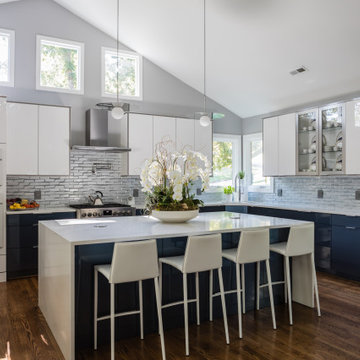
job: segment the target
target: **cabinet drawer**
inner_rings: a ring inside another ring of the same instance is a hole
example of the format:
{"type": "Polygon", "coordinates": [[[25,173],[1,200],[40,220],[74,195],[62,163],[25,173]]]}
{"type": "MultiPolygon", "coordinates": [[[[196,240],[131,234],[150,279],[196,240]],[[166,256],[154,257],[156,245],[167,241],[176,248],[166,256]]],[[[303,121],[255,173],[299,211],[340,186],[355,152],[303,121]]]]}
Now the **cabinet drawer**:
{"type": "Polygon", "coordinates": [[[338,226],[351,227],[360,228],[360,217],[358,216],[352,216],[336,215],[332,215],[332,224],[338,226]]]}
{"type": "Polygon", "coordinates": [[[7,271],[6,270],[6,255],[0,255],[0,273],[3,272],[7,271]]]}
{"type": "Polygon", "coordinates": [[[7,275],[8,279],[12,279],[24,276],[28,276],[37,274],[38,258],[38,251],[37,246],[36,248],[18,249],[7,249],[7,275]]]}
{"type": "Polygon", "coordinates": [[[225,211],[225,206],[204,206],[199,208],[200,212],[212,212],[225,211]]]}
{"type": "Polygon", "coordinates": [[[32,225],[20,226],[8,226],[7,231],[7,249],[20,248],[32,248],[38,244],[38,231],[37,224],[30,224],[32,225]]]}
{"type": "Polygon", "coordinates": [[[243,213],[247,213],[248,211],[247,206],[234,206],[230,205],[225,207],[225,210],[231,212],[243,213]]]}
{"type": "Polygon", "coordinates": [[[7,226],[15,226],[32,225],[34,222],[35,224],[35,216],[32,214],[24,214],[20,215],[10,214],[12,215],[7,215],[7,226]]]}

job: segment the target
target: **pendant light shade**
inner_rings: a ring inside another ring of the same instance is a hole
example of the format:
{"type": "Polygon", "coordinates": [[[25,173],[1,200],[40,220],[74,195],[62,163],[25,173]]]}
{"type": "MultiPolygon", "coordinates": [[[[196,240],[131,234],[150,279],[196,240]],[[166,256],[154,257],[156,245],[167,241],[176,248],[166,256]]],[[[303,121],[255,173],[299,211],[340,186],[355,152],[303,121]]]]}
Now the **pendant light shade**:
{"type": "Polygon", "coordinates": [[[201,116],[200,119],[200,125],[204,127],[206,127],[210,125],[211,121],[210,117],[208,117],[210,116],[206,114],[206,115],[201,116]]]}
{"type": "Polygon", "coordinates": [[[114,106],[111,112],[112,117],[117,120],[119,120],[123,117],[125,113],[122,107],[118,106],[114,106]]]}

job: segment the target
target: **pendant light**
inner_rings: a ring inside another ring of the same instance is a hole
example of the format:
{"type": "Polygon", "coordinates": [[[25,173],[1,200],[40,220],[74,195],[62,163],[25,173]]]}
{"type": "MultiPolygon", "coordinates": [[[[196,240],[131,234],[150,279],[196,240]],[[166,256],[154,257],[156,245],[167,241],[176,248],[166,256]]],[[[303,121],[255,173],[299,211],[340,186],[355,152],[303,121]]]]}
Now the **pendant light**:
{"type": "Polygon", "coordinates": [[[210,125],[211,121],[210,114],[206,112],[206,0],[203,0],[203,37],[204,41],[203,46],[203,108],[204,106],[203,112],[200,113],[200,125],[204,127],[206,127],[210,125]]]}
{"type": "Polygon", "coordinates": [[[119,6],[120,0],[117,0],[117,70],[116,74],[117,78],[116,86],[117,92],[117,99],[116,103],[112,109],[111,113],[113,118],[119,120],[123,117],[125,113],[120,103],[119,102],[119,6]]]}

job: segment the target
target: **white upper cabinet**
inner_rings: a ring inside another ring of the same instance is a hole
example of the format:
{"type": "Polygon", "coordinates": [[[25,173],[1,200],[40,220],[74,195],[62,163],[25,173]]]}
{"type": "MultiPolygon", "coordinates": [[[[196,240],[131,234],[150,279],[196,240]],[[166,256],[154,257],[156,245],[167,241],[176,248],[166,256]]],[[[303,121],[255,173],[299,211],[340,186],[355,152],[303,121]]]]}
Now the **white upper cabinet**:
{"type": "Polygon", "coordinates": [[[69,175],[70,169],[69,151],[70,143],[70,125],[69,121],[70,115],[70,109],[65,107],[43,106],[39,106],[39,175],[69,175]]]}
{"type": "Polygon", "coordinates": [[[70,112],[69,108],[16,103],[7,103],[7,173],[10,175],[58,175],[64,176],[69,175],[69,161],[70,149],[69,144],[70,122],[70,112]]]}
{"type": "Polygon", "coordinates": [[[38,106],[36,105],[15,103],[7,103],[7,174],[12,175],[38,175],[38,106]]]}
{"type": "Polygon", "coordinates": [[[4,144],[0,144],[0,203],[1,203],[5,200],[6,194],[6,145],[4,144]]]}
{"type": "Polygon", "coordinates": [[[296,114],[294,113],[283,115],[278,117],[278,137],[279,141],[278,148],[278,176],[288,176],[296,174],[296,114]]]}
{"type": "Polygon", "coordinates": [[[129,175],[139,175],[144,161],[151,158],[153,154],[153,148],[154,144],[153,139],[153,115],[133,114],[129,114],[129,146],[131,150],[129,153],[129,175]]]}
{"type": "Polygon", "coordinates": [[[185,148],[190,150],[194,150],[194,143],[195,139],[194,135],[195,127],[195,120],[191,119],[183,118],[177,118],[176,121],[176,149],[177,151],[181,151],[185,148]]]}
{"type": "Polygon", "coordinates": [[[212,163],[213,149],[213,134],[212,121],[209,126],[205,127],[201,126],[199,121],[197,119],[194,126],[195,127],[194,146],[194,150],[202,153],[207,156],[210,162],[212,163]]]}
{"type": "Polygon", "coordinates": [[[176,119],[171,117],[167,117],[155,116],[153,118],[153,132],[154,146],[155,148],[156,144],[162,141],[172,141],[175,145],[176,137],[176,119]]]}
{"type": "Polygon", "coordinates": [[[6,135],[7,137],[6,130],[7,126],[6,121],[6,102],[5,98],[1,98],[0,96],[0,144],[2,144],[6,143],[6,135]]]}
{"type": "Polygon", "coordinates": [[[360,100],[351,101],[346,104],[345,115],[346,113],[346,121],[345,132],[345,174],[360,174],[360,163],[359,159],[360,149],[360,100]]]}
{"type": "Polygon", "coordinates": [[[263,176],[277,176],[279,167],[278,168],[279,152],[279,133],[278,126],[279,124],[278,117],[274,117],[270,118],[263,119],[263,176]]]}

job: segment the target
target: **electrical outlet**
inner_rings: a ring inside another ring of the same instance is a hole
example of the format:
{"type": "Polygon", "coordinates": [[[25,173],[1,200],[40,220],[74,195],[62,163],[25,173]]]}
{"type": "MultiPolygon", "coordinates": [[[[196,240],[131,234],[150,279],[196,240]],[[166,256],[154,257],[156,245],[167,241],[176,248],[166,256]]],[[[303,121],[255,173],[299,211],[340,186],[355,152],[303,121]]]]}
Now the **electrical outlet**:
{"type": "Polygon", "coordinates": [[[360,190],[356,190],[355,193],[355,198],[356,200],[360,200],[360,190]]]}
{"type": "Polygon", "coordinates": [[[283,193],[283,190],[282,189],[278,189],[277,191],[277,195],[278,197],[282,197],[283,193]]]}
{"type": "Polygon", "coordinates": [[[139,197],[139,190],[137,189],[133,189],[133,197],[139,197]]]}
{"type": "Polygon", "coordinates": [[[34,193],[34,200],[41,200],[41,190],[35,190],[34,193]]]}
{"type": "Polygon", "coordinates": [[[317,198],[322,199],[324,195],[324,191],[322,190],[318,190],[317,193],[317,198]]]}
{"type": "Polygon", "coordinates": [[[198,195],[198,196],[202,194],[201,188],[197,188],[196,191],[196,195],[198,195]]]}

